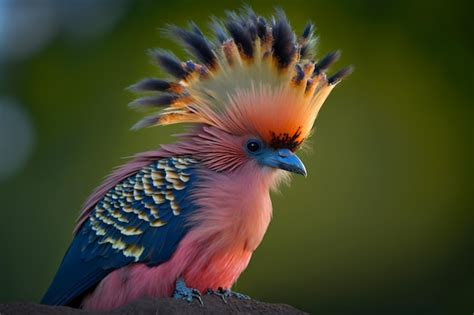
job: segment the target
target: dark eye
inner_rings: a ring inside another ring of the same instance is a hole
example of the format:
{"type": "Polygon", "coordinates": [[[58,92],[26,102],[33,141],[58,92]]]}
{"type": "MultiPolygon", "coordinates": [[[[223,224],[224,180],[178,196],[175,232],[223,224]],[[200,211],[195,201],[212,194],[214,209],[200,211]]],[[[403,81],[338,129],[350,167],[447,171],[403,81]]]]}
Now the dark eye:
{"type": "Polygon", "coordinates": [[[260,150],[261,146],[259,142],[254,140],[250,140],[247,144],[247,149],[251,152],[255,152],[259,150],[260,150]]]}

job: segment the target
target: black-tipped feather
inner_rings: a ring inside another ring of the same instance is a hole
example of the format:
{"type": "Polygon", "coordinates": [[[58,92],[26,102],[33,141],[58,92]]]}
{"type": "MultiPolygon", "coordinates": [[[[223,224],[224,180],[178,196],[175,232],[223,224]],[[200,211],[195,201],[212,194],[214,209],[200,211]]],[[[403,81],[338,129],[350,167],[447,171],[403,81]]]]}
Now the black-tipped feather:
{"type": "Polygon", "coordinates": [[[351,65],[347,67],[340,70],[328,79],[328,83],[332,85],[339,83],[339,82],[352,73],[354,69],[351,65]]]}
{"type": "Polygon", "coordinates": [[[153,116],[149,116],[142,119],[136,123],[136,124],[131,127],[131,130],[136,130],[155,125],[159,120],[160,115],[155,115],[153,116]]]}
{"type": "Polygon", "coordinates": [[[228,37],[223,28],[221,24],[218,20],[214,18],[212,22],[210,27],[214,34],[217,40],[220,44],[223,44],[228,38],[228,37]]]}
{"type": "MultiPolygon", "coordinates": [[[[300,37],[296,38],[282,10],[277,10],[277,14],[268,22],[262,17],[256,15],[248,6],[238,13],[228,11],[226,22],[213,18],[211,26],[217,40],[210,43],[195,23],[190,24],[188,30],[172,27],[168,28],[170,34],[182,44],[198,60],[182,62],[172,54],[161,50],[152,51],[151,54],[161,68],[177,78],[187,82],[173,82],[157,79],[145,79],[128,88],[135,92],[166,92],[138,99],[130,104],[131,107],[140,108],[168,107],[162,113],[147,117],[136,124],[132,129],[137,129],[158,124],[202,121],[193,116],[200,110],[193,108],[193,97],[189,93],[187,86],[192,86],[195,80],[205,80],[209,78],[211,73],[217,73],[221,61],[233,66],[234,62],[233,48],[235,43],[243,59],[261,58],[266,61],[269,56],[282,72],[288,71],[293,74],[292,83],[297,85],[299,90],[306,85],[306,92],[318,93],[316,89],[320,83],[324,84],[335,85],[351,73],[354,69],[350,67],[342,69],[327,79],[325,75],[314,77],[324,72],[341,57],[339,51],[328,54],[316,64],[312,61],[312,52],[317,41],[314,37],[314,26],[312,22],[307,23],[300,37]],[[254,51],[257,45],[261,45],[258,50],[254,51]]],[[[253,66],[253,60],[249,60],[249,66],[253,66]]],[[[212,98],[212,93],[205,92],[212,98]]]]}
{"type": "Polygon", "coordinates": [[[149,78],[148,79],[144,79],[137,83],[128,87],[128,90],[134,92],[158,91],[166,91],[170,89],[171,87],[171,83],[167,81],[159,79],[149,78]]]}
{"type": "Polygon", "coordinates": [[[300,54],[300,58],[309,58],[311,55],[312,46],[314,45],[313,35],[314,31],[314,25],[312,22],[308,22],[305,27],[303,32],[301,36],[300,42],[301,44],[299,54],[300,54]]]}
{"type": "Polygon", "coordinates": [[[247,30],[248,31],[252,41],[255,41],[257,37],[257,26],[256,28],[257,21],[257,17],[256,15],[250,6],[246,5],[247,6],[244,6],[241,12],[241,23],[247,30]]]}
{"type": "Polygon", "coordinates": [[[243,21],[247,20],[254,24],[256,24],[257,20],[257,17],[255,13],[252,8],[248,5],[244,5],[244,6],[241,11],[242,19],[243,21]]]}
{"type": "Polygon", "coordinates": [[[191,54],[193,54],[200,62],[209,67],[212,68],[216,65],[217,58],[209,43],[200,30],[195,25],[192,31],[186,31],[182,29],[175,27],[171,28],[171,32],[179,38],[184,44],[191,54]]]}
{"type": "Polygon", "coordinates": [[[248,31],[250,35],[252,42],[256,40],[257,36],[257,29],[255,25],[256,24],[250,24],[248,27],[248,31]]]}
{"type": "Polygon", "coordinates": [[[190,25],[191,30],[196,34],[202,37],[202,38],[206,38],[205,37],[203,33],[197,25],[193,22],[191,22],[190,25]]]}
{"type": "Polygon", "coordinates": [[[236,44],[242,51],[247,57],[252,58],[253,56],[253,45],[251,37],[248,31],[243,28],[241,24],[236,21],[231,19],[227,22],[226,26],[233,39],[236,44]]]}
{"type": "Polygon", "coordinates": [[[262,17],[258,17],[257,22],[257,33],[258,37],[262,40],[265,40],[267,35],[267,24],[264,18],[262,17]]]}
{"type": "Polygon", "coordinates": [[[308,22],[305,27],[303,31],[302,36],[304,39],[308,39],[312,36],[314,28],[314,24],[312,22],[308,22]]]}
{"type": "Polygon", "coordinates": [[[170,74],[180,79],[185,79],[189,74],[182,66],[180,60],[170,53],[163,51],[159,50],[151,51],[151,55],[161,68],[170,74]]]}
{"type": "Polygon", "coordinates": [[[273,43],[272,47],[273,51],[273,55],[277,60],[280,67],[282,68],[286,67],[291,63],[296,52],[295,43],[295,37],[289,24],[286,18],[282,12],[279,12],[279,17],[275,22],[272,29],[273,33],[273,43]]]}
{"type": "Polygon", "coordinates": [[[294,78],[295,83],[299,84],[304,78],[305,74],[303,69],[301,65],[300,64],[296,64],[295,67],[296,74],[294,78]]]}
{"type": "Polygon", "coordinates": [[[129,104],[129,107],[134,108],[158,107],[162,106],[166,106],[171,104],[179,98],[179,96],[170,94],[166,94],[164,95],[140,98],[135,100],[129,104]]]}
{"type": "Polygon", "coordinates": [[[341,54],[341,52],[340,51],[336,51],[328,54],[321,60],[315,65],[314,74],[315,75],[317,75],[325,71],[340,58],[341,54]]]}

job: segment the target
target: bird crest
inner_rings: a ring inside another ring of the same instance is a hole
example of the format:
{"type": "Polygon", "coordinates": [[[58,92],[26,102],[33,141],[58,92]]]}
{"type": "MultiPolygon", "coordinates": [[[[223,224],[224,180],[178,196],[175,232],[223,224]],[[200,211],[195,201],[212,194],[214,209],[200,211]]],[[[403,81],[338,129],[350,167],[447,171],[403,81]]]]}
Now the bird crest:
{"type": "Polygon", "coordinates": [[[224,21],[214,19],[211,25],[216,40],[209,40],[194,23],[187,30],[172,26],[168,28],[167,33],[181,44],[195,60],[182,61],[169,52],[161,50],[153,50],[150,54],[158,66],[174,79],[168,80],[151,78],[145,79],[130,87],[133,92],[145,92],[150,94],[131,102],[130,107],[159,110],[155,114],[145,118],[134,125],[134,129],[151,126],[181,123],[202,124],[213,126],[235,135],[256,134],[271,147],[286,147],[295,151],[309,135],[319,110],[334,86],[351,73],[352,67],[345,68],[328,77],[325,72],[341,56],[338,51],[329,54],[318,61],[313,61],[313,53],[316,42],[313,23],[308,23],[300,36],[296,36],[282,11],[277,11],[276,15],[268,21],[248,8],[238,13],[230,12],[224,21]]]}

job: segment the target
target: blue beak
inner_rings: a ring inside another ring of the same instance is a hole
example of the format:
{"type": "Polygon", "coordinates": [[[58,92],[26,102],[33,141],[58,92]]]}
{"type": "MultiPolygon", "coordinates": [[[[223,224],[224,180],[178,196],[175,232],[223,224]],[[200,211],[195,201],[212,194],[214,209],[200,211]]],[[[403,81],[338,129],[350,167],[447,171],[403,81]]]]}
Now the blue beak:
{"type": "Polygon", "coordinates": [[[305,167],[301,160],[292,152],[288,149],[281,149],[277,150],[273,150],[268,154],[262,157],[261,163],[269,167],[282,169],[290,172],[300,174],[306,177],[307,176],[307,172],[305,167]]]}

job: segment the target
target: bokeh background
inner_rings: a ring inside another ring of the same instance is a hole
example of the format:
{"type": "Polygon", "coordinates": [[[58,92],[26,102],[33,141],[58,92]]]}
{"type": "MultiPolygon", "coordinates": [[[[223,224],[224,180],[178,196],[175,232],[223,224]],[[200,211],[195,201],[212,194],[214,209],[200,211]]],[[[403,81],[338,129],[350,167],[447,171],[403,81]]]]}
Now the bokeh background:
{"type": "MultiPolygon", "coordinates": [[[[295,177],[291,186],[274,195],[274,219],[262,244],[235,288],[260,300],[288,303],[315,314],[471,314],[474,310],[474,131],[473,84],[474,30],[472,19],[473,5],[468,1],[293,1],[246,1],[260,14],[269,16],[276,5],[282,7],[296,30],[301,31],[307,19],[315,21],[320,37],[319,54],[339,48],[344,52],[339,65],[355,64],[356,72],[333,91],[318,117],[311,151],[302,155],[309,172],[309,178],[295,177]]],[[[0,302],[38,301],[47,287],[70,241],[75,218],[85,198],[113,167],[123,162],[122,158],[172,140],[179,127],[166,127],[130,132],[128,128],[142,116],[129,110],[126,105],[134,97],[123,89],[141,78],[159,75],[158,70],[151,65],[145,52],[149,48],[162,47],[176,50],[177,46],[161,36],[157,29],[171,23],[183,26],[192,19],[205,30],[210,15],[223,17],[226,9],[239,9],[242,1],[0,0],[0,302]]]]}

